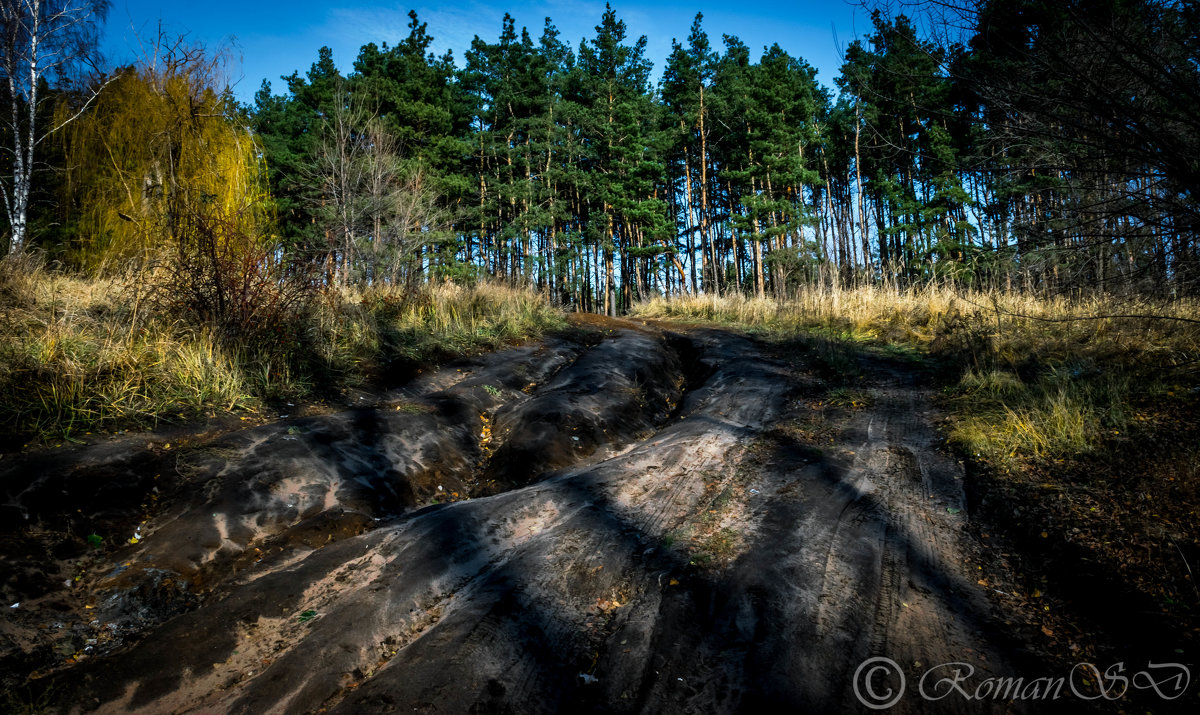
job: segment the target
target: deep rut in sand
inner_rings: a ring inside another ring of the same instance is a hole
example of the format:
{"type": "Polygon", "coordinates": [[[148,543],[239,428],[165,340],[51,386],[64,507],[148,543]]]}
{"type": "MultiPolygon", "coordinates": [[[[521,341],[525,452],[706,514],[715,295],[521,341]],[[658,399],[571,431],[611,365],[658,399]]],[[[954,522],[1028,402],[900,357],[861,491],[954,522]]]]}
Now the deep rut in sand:
{"type": "Polygon", "coordinates": [[[361,409],[249,429],[174,455],[85,450],[53,462],[23,459],[0,474],[16,526],[5,527],[9,543],[65,517],[62,492],[94,490],[75,518],[137,529],[138,541],[100,555],[63,557],[69,588],[14,559],[4,595],[24,602],[3,621],[4,675],[11,685],[49,685],[50,704],[62,710],[114,712],[388,712],[395,710],[554,712],[559,710],[713,712],[804,707],[818,711],[863,709],[859,666],[870,657],[886,657],[900,666],[909,684],[896,709],[978,710],[981,704],[950,697],[931,703],[920,699],[914,683],[933,664],[964,661],[985,674],[1013,675],[1005,643],[991,628],[961,545],[966,517],[959,465],[936,449],[928,394],[899,369],[878,365],[873,407],[850,413],[819,441],[787,427],[807,412],[804,377],[746,337],[715,329],[655,328],[612,320],[599,342],[556,338],[441,371],[361,409]],[[162,497],[143,524],[127,507],[152,491],[162,497]],[[107,493],[93,481],[105,474],[123,489],[107,493]]]}

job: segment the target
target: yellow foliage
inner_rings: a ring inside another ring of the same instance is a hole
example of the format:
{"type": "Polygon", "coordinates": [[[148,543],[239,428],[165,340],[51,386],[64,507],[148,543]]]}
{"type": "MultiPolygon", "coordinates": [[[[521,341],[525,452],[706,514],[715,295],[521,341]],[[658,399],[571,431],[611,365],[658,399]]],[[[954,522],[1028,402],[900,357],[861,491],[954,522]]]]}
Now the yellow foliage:
{"type": "Polygon", "coordinates": [[[231,98],[214,90],[201,54],[183,53],[153,67],[125,68],[106,86],[91,109],[69,125],[61,137],[69,173],[62,197],[78,240],[71,256],[79,265],[94,269],[110,261],[142,256],[160,246],[172,233],[171,226],[185,213],[201,210],[208,216],[235,224],[243,236],[263,235],[266,182],[259,151],[250,132],[233,119],[231,98]]]}

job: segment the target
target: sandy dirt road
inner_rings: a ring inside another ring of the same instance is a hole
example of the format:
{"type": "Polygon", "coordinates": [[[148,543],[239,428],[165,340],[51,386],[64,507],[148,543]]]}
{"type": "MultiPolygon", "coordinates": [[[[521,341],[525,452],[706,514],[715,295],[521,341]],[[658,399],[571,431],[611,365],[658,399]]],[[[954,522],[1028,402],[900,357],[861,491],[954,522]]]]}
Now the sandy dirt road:
{"type": "Polygon", "coordinates": [[[72,712],[718,712],[865,711],[890,702],[892,712],[1037,710],[1005,698],[970,701],[985,678],[1023,675],[972,571],[960,465],[938,448],[929,391],[902,366],[871,358],[868,406],[817,413],[818,392],[801,356],[780,355],[744,336],[716,329],[602,321],[589,338],[562,337],[452,366],[352,411],[247,429],[171,454],[100,448],[10,463],[0,475],[12,526],[7,527],[5,597],[23,601],[2,623],[0,659],[8,685],[49,691],[48,708],[72,712]],[[64,493],[89,494],[77,517],[136,531],[137,541],[98,554],[63,551],[55,573],[35,573],[20,536],[64,518],[64,493]],[[139,519],[134,505],[151,493],[156,504],[139,519]],[[98,474],[121,486],[96,492],[98,474]]]}

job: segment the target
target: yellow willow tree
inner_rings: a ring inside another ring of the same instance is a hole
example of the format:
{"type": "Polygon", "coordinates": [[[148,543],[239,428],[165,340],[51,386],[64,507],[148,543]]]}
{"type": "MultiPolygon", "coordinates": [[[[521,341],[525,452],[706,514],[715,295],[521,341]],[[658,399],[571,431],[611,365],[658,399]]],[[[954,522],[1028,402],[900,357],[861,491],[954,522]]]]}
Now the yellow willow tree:
{"type": "Polygon", "coordinates": [[[121,69],[96,100],[91,110],[66,128],[61,139],[67,167],[62,200],[66,220],[77,238],[71,257],[82,267],[95,269],[111,261],[150,257],[188,237],[182,235],[197,217],[222,226],[222,241],[238,240],[246,244],[236,249],[257,252],[269,231],[269,202],[261,156],[250,133],[237,118],[235,105],[226,91],[217,91],[217,63],[200,50],[177,44],[139,66],[121,69]]]}
{"type": "Polygon", "coordinates": [[[133,261],[149,270],[144,292],[157,313],[184,317],[223,339],[280,349],[288,343],[283,333],[295,327],[292,318],[312,294],[314,285],[304,261],[291,263],[272,235],[271,205],[261,153],[227,90],[217,91],[220,62],[180,42],[163,50],[161,43],[150,61],[121,70],[108,84],[90,112],[71,125],[61,141],[68,171],[61,203],[67,210],[66,222],[77,239],[72,258],[82,267],[100,271],[108,264],[133,261]]]}

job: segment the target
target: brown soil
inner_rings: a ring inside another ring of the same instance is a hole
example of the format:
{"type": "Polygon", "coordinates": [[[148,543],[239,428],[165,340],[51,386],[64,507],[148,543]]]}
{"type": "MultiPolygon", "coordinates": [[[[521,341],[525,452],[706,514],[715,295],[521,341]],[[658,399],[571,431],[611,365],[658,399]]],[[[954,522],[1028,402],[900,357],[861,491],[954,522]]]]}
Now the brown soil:
{"type": "MultiPolygon", "coordinates": [[[[1092,707],[1066,691],[1058,703],[963,698],[991,677],[1065,677],[1003,621],[1014,619],[978,572],[991,548],[973,524],[960,463],[940,449],[930,389],[912,367],[864,356],[865,400],[856,408],[830,407],[800,348],[779,350],[727,331],[592,318],[562,336],[452,365],[335,414],[290,418],[180,445],[149,436],[51,454],[25,455],[2,463],[1,592],[7,607],[0,623],[0,671],[10,707],[70,712],[602,712],[861,711],[869,695],[900,687],[899,674],[860,668],[870,658],[889,658],[906,679],[896,711],[1062,710],[1092,707]],[[954,680],[949,662],[962,674],[957,691],[937,686],[954,680]]],[[[1158,711],[1197,705],[1191,692],[1179,701],[1155,701],[1158,711]]]]}

